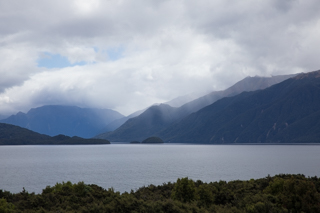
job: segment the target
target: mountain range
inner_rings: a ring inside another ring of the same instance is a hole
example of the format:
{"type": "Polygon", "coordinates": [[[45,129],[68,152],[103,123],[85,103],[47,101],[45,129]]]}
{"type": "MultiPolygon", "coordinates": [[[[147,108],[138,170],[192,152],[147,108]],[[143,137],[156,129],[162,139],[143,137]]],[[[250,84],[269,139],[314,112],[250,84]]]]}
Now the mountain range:
{"type": "Polygon", "coordinates": [[[113,121],[124,117],[123,115],[113,110],[107,109],[102,109],[82,108],[73,106],[47,105],[40,107],[31,109],[26,113],[20,112],[7,118],[0,121],[2,123],[13,124],[39,133],[44,134],[51,136],[62,134],[68,136],[77,136],[85,138],[90,138],[102,132],[102,131],[107,125],[113,121]]]}
{"type": "Polygon", "coordinates": [[[298,75],[266,89],[252,92],[244,92],[236,96],[224,98],[188,116],[157,134],[160,137],[166,142],[183,143],[211,143],[215,144],[236,143],[320,143],[320,71],[312,72],[298,75]]]}
{"type": "Polygon", "coordinates": [[[281,75],[283,76],[263,77],[248,77],[238,82],[234,85],[227,89],[222,91],[215,91],[208,94],[185,104],[178,108],[163,104],[152,106],[139,115],[128,120],[116,130],[97,135],[96,138],[108,139],[112,141],[122,141],[120,142],[136,140],[139,141],[151,136],[157,136],[159,133],[185,117],[209,105],[222,98],[236,95],[244,91],[253,91],[263,89],[294,76],[295,75],[281,75]]]}
{"type": "Polygon", "coordinates": [[[69,106],[45,106],[32,109],[27,113],[18,113],[0,121],[0,144],[84,144],[109,143],[109,141],[98,139],[107,139],[111,141],[140,141],[149,137],[158,137],[167,143],[192,143],[215,144],[264,143],[320,143],[320,70],[296,75],[266,77],[250,77],[246,78],[227,89],[222,91],[216,91],[187,103],[179,107],[173,107],[167,104],[155,105],[126,117],[113,110],[86,109],[69,106]],[[77,136],[91,137],[103,130],[115,128],[118,124],[122,126],[113,131],[100,134],[93,139],[84,139],[77,136]],[[10,122],[26,128],[5,124],[10,122]],[[36,132],[48,134],[44,135],[36,132]],[[57,135],[52,137],[47,135],[57,135]]]}

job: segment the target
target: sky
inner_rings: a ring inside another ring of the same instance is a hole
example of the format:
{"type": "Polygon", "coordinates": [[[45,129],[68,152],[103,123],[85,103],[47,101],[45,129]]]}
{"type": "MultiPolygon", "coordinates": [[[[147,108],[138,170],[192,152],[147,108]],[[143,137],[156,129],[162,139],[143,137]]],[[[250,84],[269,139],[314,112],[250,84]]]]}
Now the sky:
{"type": "Polygon", "coordinates": [[[51,0],[45,1],[33,0],[0,0],[0,115],[14,114],[20,111],[26,112],[31,108],[47,105],[75,105],[81,107],[103,108],[112,109],[126,115],[154,104],[165,102],[180,96],[197,92],[203,94],[227,88],[238,81],[248,76],[267,76],[314,71],[320,69],[320,5],[319,0],[203,0],[192,1],[184,0],[51,0]]]}

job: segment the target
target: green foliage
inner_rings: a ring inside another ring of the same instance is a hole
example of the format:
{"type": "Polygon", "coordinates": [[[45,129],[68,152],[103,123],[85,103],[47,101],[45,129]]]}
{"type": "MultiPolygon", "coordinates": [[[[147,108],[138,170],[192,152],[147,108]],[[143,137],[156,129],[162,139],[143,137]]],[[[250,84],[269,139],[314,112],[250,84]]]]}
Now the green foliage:
{"type": "Polygon", "coordinates": [[[229,182],[223,181],[204,183],[201,181],[194,181],[187,178],[179,178],[176,183],[165,183],[158,186],[150,185],[146,187],[142,187],[135,191],[122,193],[116,192],[111,188],[107,190],[95,185],[88,185],[82,182],[75,184],[68,182],[58,183],[51,187],[47,186],[41,194],[28,193],[26,190],[16,194],[0,190],[0,213],[5,212],[103,212],[152,212],[191,212],[201,212],[205,213],[209,212],[242,213],[246,212],[251,213],[257,212],[261,213],[278,212],[276,213],[294,212],[316,213],[320,212],[320,179],[317,177],[306,177],[302,175],[279,175],[272,177],[268,177],[255,180],[243,181],[238,180],[229,182]]]}
{"type": "Polygon", "coordinates": [[[207,184],[202,184],[197,188],[197,192],[199,200],[199,205],[202,206],[208,207],[213,203],[215,199],[214,194],[216,194],[217,191],[215,187],[207,184]]]}
{"type": "Polygon", "coordinates": [[[11,213],[11,212],[13,213],[15,209],[15,206],[11,203],[9,203],[5,200],[7,199],[1,198],[0,199],[0,213],[11,213]]]}
{"type": "Polygon", "coordinates": [[[194,181],[190,179],[190,181],[187,176],[186,178],[178,178],[178,179],[175,185],[172,193],[172,197],[173,199],[181,201],[185,203],[186,202],[190,202],[195,199],[195,188],[194,181]]]}
{"type": "Polygon", "coordinates": [[[316,188],[314,183],[303,178],[297,178],[292,176],[288,179],[280,179],[278,178],[272,181],[269,186],[265,190],[265,192],[269,193],[278,197],[280,203],[288,209],[293,211],[294,210],[300,212],[312,212],[312,209],[316,208],[316,209],[320,210],[320,195],[316,188]]]}

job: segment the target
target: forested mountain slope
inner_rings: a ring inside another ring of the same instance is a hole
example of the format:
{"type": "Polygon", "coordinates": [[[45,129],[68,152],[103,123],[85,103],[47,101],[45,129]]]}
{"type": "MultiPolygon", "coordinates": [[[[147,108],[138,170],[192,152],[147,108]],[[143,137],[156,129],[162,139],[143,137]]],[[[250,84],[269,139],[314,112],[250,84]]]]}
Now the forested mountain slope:
{"type": "Polygon", "coordinates": [[[248,77],[240,81],[226,90],[213,92],[207,95],[190,102],[178,108],[172,107],[168,105],[164,104],[153,106],[148,109],[143,113],[136,117],[132,118],[127,121],[117,129],[112,132],[106,132],[95,137],[102,138],[114,141],[128,141],[137,140],[139,141],[151,136],[156,135],[161,131],[167,128],[174,123],[206,106],[207,106],[224,97],[232,96],[240,93],[244,91],[250,91],[262,89],[274,84],[282,81],[295,75],[282,75],[284,76],[262,77],[248,77]]]}
{"type": "Polygon", "coordinates": [[[161,104],[158,106],[153,106],[149,108],[139,116],[130,119],[117,129],[115,131],[102,134],[97,136],[97,138],[101,138],[106,139],[113,141],[118,141],[122,142],[127,141],[140,141],[162,130],[163,130],[175,121],[181,117],[177,109],[165,104],[161,104]]]}
{"type": "Polygon", "coordinates": [[[224,98],[192,114],[167,128],[157,135],[167,142],[184,143],[212,143],[216,144],[233,143],[316,143],[320,142],[320,71],[316,71],[297,76],[263,90],[251,92],[245,92],[239,95],[232,97],[224,98]]]}

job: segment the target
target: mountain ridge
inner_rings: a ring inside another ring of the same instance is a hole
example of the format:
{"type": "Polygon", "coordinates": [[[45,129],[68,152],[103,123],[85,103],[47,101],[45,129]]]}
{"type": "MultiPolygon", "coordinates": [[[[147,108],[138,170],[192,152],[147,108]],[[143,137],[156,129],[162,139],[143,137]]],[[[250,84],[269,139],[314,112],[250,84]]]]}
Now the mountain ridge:
{"type": "Polygon", "coordinates": [[[177,122],[186,116],[201,109],[202,108],[209,105],[223,97],[235,95],[243,91],[253,90],[265,88],[278,82],[280,82],[296,75],[287,75],[268,77],[248,77],[238,82],[227,89],[222,91],[215,91],[208,94],[183,105],[177,108],[165,104],[161,104],[157,106],[152,106],[138,116],[127,121],[113,132],[108,132],[97,135],[96,138],[102,138],[114,141],[130,141],[135,140],[139,141],[152,135],[156,135],[175,122],[177,122]]]}
{"type": "Polygon", "coordinates": [[[219,144],[230,143],[308,143],[316,143],[320,142],[320,118],[320,100],[320,70],[315,72],[299,75],[272,86],[266,89],[252,92],[244,92],[236,96],[224,98],[188,116],[177,123],[171,126],[157,135],[167,142],[184,143],[215,143],[219,144]]]}

